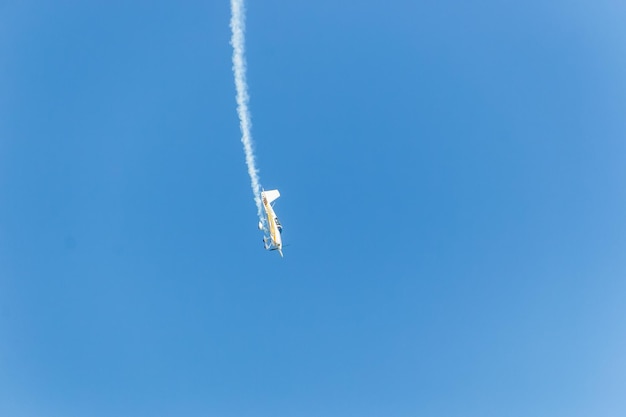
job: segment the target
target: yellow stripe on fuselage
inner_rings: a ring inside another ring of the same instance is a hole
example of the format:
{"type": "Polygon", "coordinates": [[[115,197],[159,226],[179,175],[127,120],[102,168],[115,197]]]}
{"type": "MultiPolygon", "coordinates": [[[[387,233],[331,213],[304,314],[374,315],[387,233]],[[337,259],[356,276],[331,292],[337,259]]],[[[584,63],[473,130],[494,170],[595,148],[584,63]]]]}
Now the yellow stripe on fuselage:
{"type": "Polygon", "coordinates": [[[276,217],[272,207],[267,201],[263,195],[263,204],[266,214],[268,220],[270,236],[273,245],[280,248],[281,244],[280,233],[277,228],[275,219],[276,217]]]}

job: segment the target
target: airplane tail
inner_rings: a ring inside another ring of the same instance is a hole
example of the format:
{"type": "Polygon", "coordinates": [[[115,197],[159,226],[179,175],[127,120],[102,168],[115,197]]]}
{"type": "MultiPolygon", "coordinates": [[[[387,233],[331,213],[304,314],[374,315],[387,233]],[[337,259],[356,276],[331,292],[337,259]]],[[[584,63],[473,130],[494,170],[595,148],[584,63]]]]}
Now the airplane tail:
{"type": "Polygon", "coordinates": [[[264,191],[263,190],[261,194],[267,199],[268,204],[271,203],[281,196],[278,190],[276,189],[273,190],[264,191]]]}

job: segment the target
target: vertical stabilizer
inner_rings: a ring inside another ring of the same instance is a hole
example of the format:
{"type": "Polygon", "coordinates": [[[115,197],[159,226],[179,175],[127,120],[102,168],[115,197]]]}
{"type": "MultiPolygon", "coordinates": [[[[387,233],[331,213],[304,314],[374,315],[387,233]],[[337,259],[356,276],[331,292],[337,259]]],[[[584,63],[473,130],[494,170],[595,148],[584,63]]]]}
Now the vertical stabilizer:
{"type": "Polygon", "coordinates": [[[277,199],[280,195],[279,191],[276,189],[274,190],[270,190],[264,191],[260,194],[266,198],[268,204],[271,203],[277,199]]]}

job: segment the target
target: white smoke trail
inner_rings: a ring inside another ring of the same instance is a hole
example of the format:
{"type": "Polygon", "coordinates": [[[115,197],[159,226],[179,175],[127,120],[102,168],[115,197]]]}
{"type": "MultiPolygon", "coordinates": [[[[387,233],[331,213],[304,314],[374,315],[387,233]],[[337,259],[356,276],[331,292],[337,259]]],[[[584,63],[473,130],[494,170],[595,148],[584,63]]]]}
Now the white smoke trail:
{"type": "Polygon", "coordinates": [[[255,164],[255,157],[253,151],[253,143],[251,133],[251,122],[250,113],[248,107],[249,98],[246,77],[245,44],[245,15],[244,0],[231,0],[231,13],[232,13],[230,25],[232,31],[231,44],[233,48],[233,68],[236,90],[237,111],[240,121],[240,127],[242,135],[241,140],[244,147],[245,157],[259,219],[262,220],[262,207],[260,197],[260,193],[261,189],[258,171],[255,164]]]}

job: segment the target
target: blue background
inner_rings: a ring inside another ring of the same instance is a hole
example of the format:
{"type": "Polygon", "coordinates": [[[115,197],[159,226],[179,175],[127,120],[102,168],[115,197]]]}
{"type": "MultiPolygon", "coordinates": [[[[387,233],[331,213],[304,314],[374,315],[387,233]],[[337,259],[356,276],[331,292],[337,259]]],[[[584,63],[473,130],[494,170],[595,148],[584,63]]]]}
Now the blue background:
{"type": "Polygon", "coordinates": [[[241,145],[231,62],[229,2],[0,1],[0,416],[614,416],[626,414],[626,261],[626,140],[626,8],[621,1],[381,1],[248,1],[247,60],[255,145],[262,186],[282,191],[275,208],[284,226],[285,258],[263,250],[241,145]]]}

